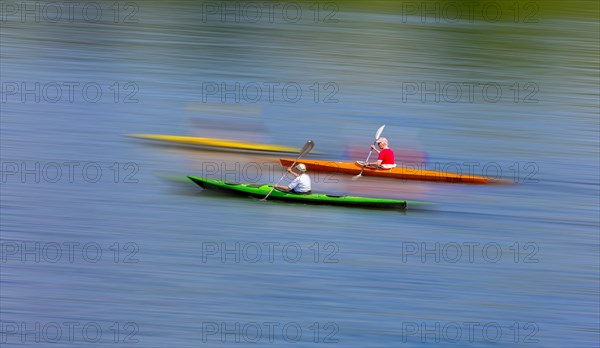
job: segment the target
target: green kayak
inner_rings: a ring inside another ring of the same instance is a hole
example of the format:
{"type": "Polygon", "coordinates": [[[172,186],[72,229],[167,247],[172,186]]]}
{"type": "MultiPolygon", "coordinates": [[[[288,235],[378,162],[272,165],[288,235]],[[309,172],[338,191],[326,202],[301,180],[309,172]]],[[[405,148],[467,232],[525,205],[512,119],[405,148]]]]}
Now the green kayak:
{"type": "MultiPolygon", "coordinates": [[[[321,193],[302,194],[288,193],[277,190],[273,190],[268,199],[281,200],[292,202],[316,204],[347,206],[370,207],[394,209],[406,209],[406,201],[401,200],[374,198],[351,196],[330,195],[321,193]]],[[[208,189],[224,190],[236,194],[259,198],[263,198],[272,190],[272,185],[229,183],[221,181],[192,176],[188,176],[189,179],[203,188],[208,189]]]]}

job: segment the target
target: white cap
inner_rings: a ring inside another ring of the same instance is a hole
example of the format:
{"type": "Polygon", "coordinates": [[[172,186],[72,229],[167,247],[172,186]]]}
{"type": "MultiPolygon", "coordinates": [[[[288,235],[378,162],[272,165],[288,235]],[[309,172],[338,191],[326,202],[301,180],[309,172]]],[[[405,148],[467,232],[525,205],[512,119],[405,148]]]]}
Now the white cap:
{"type": "Polygon", "coordinates": [[[296,166],[295,168],[301,172],[306,172],[306,166],[302,163],[301,163],[297,165],[296,166]]]}
{"type": "Polygon", "coordinates": [[[380,137],[376,142],[378,143],[382,143],[389,144],[388,140],[386,140],[388,139],[384,137],[380,137]]]}

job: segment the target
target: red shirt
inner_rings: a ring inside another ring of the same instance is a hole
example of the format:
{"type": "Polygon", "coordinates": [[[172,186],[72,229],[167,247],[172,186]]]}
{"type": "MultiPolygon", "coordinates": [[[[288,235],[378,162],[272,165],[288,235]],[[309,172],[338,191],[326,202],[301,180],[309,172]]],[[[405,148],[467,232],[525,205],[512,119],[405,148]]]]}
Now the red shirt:
{"type": "Polygon", "coordinates": [[[389,148],[385,148],[380,151],[379,155],[378,160],[382,160],[381,164],[394,164],[395,160],[393,151],[389,148]]]}

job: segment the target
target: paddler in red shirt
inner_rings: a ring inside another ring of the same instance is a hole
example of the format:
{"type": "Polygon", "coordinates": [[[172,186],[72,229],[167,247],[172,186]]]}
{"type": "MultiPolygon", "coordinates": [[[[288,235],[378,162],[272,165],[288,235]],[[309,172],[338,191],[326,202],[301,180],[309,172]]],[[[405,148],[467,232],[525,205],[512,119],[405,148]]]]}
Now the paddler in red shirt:
{"type": "Polygon", "coordinates": [[[380,137],[377,141],[377,145],[381,150],[377,149],[374,144],[370,147],[379,154],[377,162],[371,162],[366,164],[366,166],[379,167],[377,168],[390,169],[396,167],[394,153],[388,146],[388,140],[384,137],[380,137]]]}

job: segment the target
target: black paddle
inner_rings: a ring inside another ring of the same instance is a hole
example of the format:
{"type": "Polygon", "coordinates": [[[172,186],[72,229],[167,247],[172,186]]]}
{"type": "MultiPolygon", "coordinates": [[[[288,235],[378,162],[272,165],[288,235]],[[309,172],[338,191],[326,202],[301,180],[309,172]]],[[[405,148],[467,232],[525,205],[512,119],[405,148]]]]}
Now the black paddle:
{"type": "MultiPolygon", "coordinates": [[[[290,167],[293,168],[297,161],[304,155],[308,153],[312,150],[314,146],[314,142],[312,140],[308,140],[301,150],[300,153],[296,159],[290,167]]],[[[275,185],[277,185],[283,180],[286,175],[285,173],[262,200],[266,200],[273,191],[275,189],[275,185]]]]}
{"type": "MultiPolygon", "coordinates": [[[[366,160],[363,164],[360,173],[357,175],[352,177],[352,180],[355,180],[361,177],[364,170],[365,166],[368,162],[373,150],[372,147],[371,149],[366,160]]],[[[377,139],[379,139],[379,138],[385,127],[385,125],[382,125],[377,131],[375,136],[375,140],[373,144],[374,145],[376,145],[377,139]]]]}

